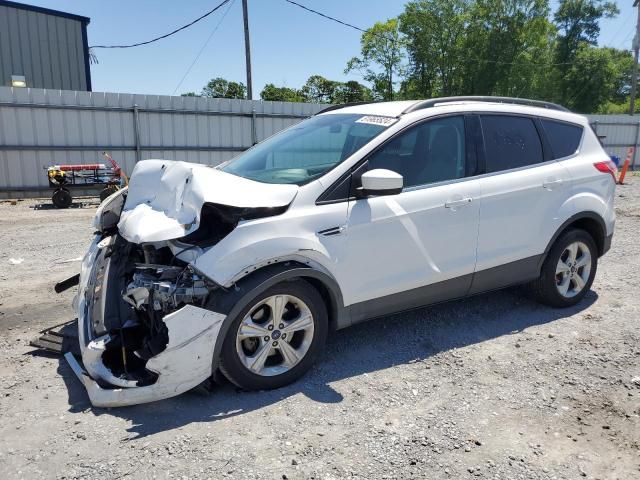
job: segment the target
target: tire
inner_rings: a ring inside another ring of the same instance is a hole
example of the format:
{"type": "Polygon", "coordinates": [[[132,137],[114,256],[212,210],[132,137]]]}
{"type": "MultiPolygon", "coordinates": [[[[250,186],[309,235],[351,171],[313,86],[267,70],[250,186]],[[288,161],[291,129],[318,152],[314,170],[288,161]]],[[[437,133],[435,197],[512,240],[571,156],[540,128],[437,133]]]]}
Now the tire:
{"type": "Polygon", "coordinates": [[[246,390],[267,390],[281,387],[296,381],[308,371],[325,344],[328,330],[328,319],[326,307],[319,292],[310,284],[302,279],[279,283],[252,299],[233,321],[227,333],[221,352],[220,371],[235,385],[246,390]],[[273,310],[285,312],[274,322],[273,310]],[[294,329],[308,324],[305,328],[294,329]],[[312,317],[309,321],[307,313],[312,317]],[[252,363],[253,369],[248,368],[252,363]]]}
{"type": "Polygon", "coordinates": [[[101,202],[102,202],[111,195],[117,191],[118,191],[118,189],[115,185],[110,185],[101,190],[100,193],[99,197],[101,202]]]}
{"type": "Polygon", "coordinates": [[[69,191],[65,189],[60,188],[60,189],[55,190],[52,196],[52,202],[57,208],[64,209],[68,208],[72,203],[72,197],[69,191]]]}
{"type": "Polygon", "coordinates": [[[597,269],[598,252],[595,242],[589,233],[580,229],[573,229],[566,232],[559,237],[550,250],[542,267],[540,277],[530,284],[529,288],[535,299],[541,303],[554,307],[561,308],[569,307],[578,304],[589,290],[593,282],[597,269]],[[576,252],[571,259],[571,252],[577,244],[576,252]],[[563,265],[559,264],[562,258],[563,265]],[[585,257],[588,252],[589,258],[585,257]]]}

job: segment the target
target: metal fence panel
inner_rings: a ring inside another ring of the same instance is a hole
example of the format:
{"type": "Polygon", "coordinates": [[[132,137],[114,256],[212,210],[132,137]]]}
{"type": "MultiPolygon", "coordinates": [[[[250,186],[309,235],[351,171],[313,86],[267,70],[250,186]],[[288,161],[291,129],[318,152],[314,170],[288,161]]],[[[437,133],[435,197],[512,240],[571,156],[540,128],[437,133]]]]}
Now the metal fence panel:
{"type": "MultiPolygon", "coordinates": [[[[325,105],[295,103],[109,93],[0,87],[0,198],[33,195],[48,188],[44,167],[64,163],[103,163],[102,151],[109,151],[119,162],[129,174],[139,159],[164,158],[216,165],[231,158],[252,145],[320,111],[325,105]]],[[[608,153],[624,158],[630,146],[639,146],[640,121],[627,115],[588,115],[608,153]]],[[[635,153],[632,166],[640,168],[640,154],[635,153]]]]}
{"type": "Polygon", "coordinates": [[[636,147],[631,161],[631,165],[634,170],[640,168],[640,154],[637,149],[640,145],[640,118],[627,115],[587,115],[590,121],[594,130],[600,138],[606,150],[609,154],[619,156],[622,162],[626,157],[629,147],[636,147]]]}
{"type": "Polygon", "coordinates": [[[33,195],[48,188],[44,167],[55,164],[74,163],[103,163],[102,152],[108,150],[127,172],[131,172],[137,159],[164,158],[216,165],[231,158],[261,140],[320,111],[324,105],[186,97],[180,97],[0,87],[0,198],[33,195]]]}

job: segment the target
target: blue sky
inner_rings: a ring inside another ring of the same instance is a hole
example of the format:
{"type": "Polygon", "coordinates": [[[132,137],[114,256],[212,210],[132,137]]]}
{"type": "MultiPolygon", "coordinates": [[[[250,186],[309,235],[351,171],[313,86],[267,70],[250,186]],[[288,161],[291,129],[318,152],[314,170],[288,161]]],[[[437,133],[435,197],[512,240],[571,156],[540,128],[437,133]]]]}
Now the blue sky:
{"type": "MultiPolygon", "coordinates": [[[[124,50],[95,50],[100,64],[92,66],[93,91],[100,91],[156,94],[167,95],[191,91],[199,92],[210,78],[221,76],[228,79],[244,81],[245,74],[241,0],[234,0],[228,13],[180,87],[180,82],[215,27],[219,24],[226,7],[190,28],[173,36],[150,45],[124,50]]],[[[307,12],[282,0],[249,0],[254,84],[254,95],[257,99],[261,88],[268,82],[299,88],[311,74],[319,74],[335,80],[360,79],[357,74],[344,75],[343,70],[348,60],[359,53],[360,33],[307,12]]],[[[31,4],[91,17],[88,33],[90,45],[135,43],[161,35],[191,21],[216,5],[222,0],[25,0],[31,4]]],[[[395,16],[403,10],[404,0],[296,0],[301,3],[364,28],[371,26],[374,22],[395,16]]],[[[635,21],[633,0],[619,0],[620,15],[615,19],[602,21],[600,44],[622,48],[630,48],[635,21]]]]}

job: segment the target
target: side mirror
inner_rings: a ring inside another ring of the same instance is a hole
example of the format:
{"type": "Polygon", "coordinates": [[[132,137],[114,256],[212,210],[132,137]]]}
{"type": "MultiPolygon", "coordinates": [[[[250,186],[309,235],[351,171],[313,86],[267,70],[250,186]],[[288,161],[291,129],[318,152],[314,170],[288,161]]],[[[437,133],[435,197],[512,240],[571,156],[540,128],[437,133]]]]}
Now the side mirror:
{"type": "Polygon", "coordinates": [[[362,186],[358,190],[362,196],[376,195],[380,196],[385,195],[393,195],[401,193],[403,186],[403,176],[391,170],[383,169],[375,169],[364,173],[361,177],[362,186]]]}

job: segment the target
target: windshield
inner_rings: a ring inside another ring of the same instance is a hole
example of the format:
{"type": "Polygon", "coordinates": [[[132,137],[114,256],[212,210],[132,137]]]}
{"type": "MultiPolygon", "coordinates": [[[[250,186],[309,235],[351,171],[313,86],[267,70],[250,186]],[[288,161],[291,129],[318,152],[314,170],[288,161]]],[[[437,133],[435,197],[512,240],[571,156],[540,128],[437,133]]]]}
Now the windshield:
{"type": "Polygon", "coordinates": [[[363,115],[359,114],[332,114],[312,117],[264,141],[227,163],[221,166],[221,170],[235,175],[265,183],[290,184],[304,184],[322,175],[347,158],[395,122],[396,118],[363,115]]]}

